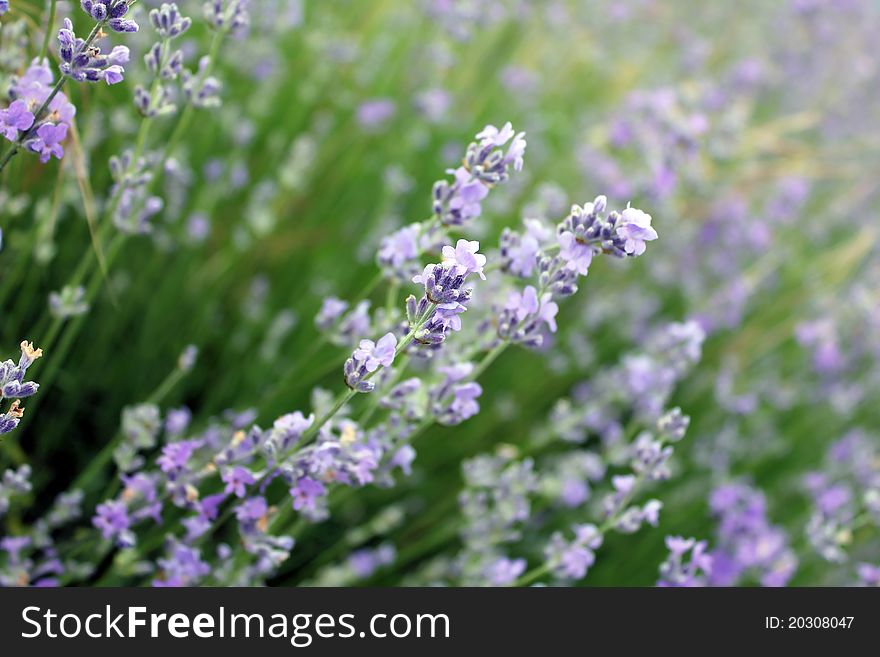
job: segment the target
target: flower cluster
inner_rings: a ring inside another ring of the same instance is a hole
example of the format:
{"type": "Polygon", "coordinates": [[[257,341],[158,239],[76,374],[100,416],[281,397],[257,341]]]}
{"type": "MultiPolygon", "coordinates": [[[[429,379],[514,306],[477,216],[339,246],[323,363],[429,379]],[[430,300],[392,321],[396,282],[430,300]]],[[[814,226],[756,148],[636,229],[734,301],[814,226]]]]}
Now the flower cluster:
{"type": "Polygon", "coordinates": [[[61,319],[67,319],[81,315],[88,312],[89,304],[86,298],[86,289],[82,286],[66,286],[59,291],[50,293],[48,299],[50,311],[54,317],[61,319]]]}
{"type": "Polygon", "coordinates": [[[31,485],[30,481],[31,469],[29,465],[23,465],[17,470],[11,469],[4,471],[0,484],[0,516],[5,515],[9,508],[13,497],[24,495],[31,491],[31,485]]]}
{"type": "Polygon", "coordinates": [[[204,5],[204,13],[208,24],[217,30],[224,30],[239,31],[249,25],[250,19],[249,8],[250,0],[208,0],[204,5]]]}
{"type": "Polygon", "coordinates": [[[458,556],[456,568],[464,584],[511,585],[527,567],[525,559],[509,559],[502,551],[504,544],[518,540],[522,534],[523,523],[531,516],[531,497],[540,484],[534,470],[534,462],[528,458],[518,462],[502,451],[494,455],[481,455],[463,462],[461,466],[466,488],[459,494],[459,503],[464,520],[461,536],[465,547],[458,556]]]}
{"type": "Polygon", "coordinates": [[[0,128],[5,138],[13,142],[23,141],[25,147],[40,155],[41,162],[45,163],[53,156],[59,159],[65,154],[62,145],[75,114],[75,108],[61,91],[54,91],[53,82],[53,75],[46,61],[34,60],[22,76],[14,80],[10,88],[11,105],[6,110],[0,110],[0,128]]]}
{"type": "Polygon", "coordinates": [[[101,25],[106,24],[112,31],[126,33],[137,32],[139,28],[138,24],[130,18],[126,18],[131,4],[130,0],[80,0],[81,8],[94,20],[101,25]]]}
{"type": "Polygon", "coordinates": [[[822,469],[805,474],[804,482],[812,500],[813,509],[806,528],[807,539],[822,558],[833,563],[844,563],[849,560],[856,532],[863,527],[880,525],[880,470],[876,436],[862,429],[852,429],[830,446],[822,469]]]}
{"type": "Polygon", "coordinates": [[[21,399],[27,398],[35,394],[39,388],[39,384],[33,381],[25,381],[24,377],[28,369],[36,360],[42,356],[42,350],[34,348],[32,343],[25,341],[20,344],[21,354],[17,364],[12,359],[0,363],[0,401],[12,400],[11,405],[0,416],[0,435],[10,432],[16,428],[20,422],[25,409],[21,405],[21,399]]]}
{"type": "Polygon", "coordinates": [[[154,176],[154,160],[150,157],[136,157],[131,150],[126,150],[121,157],[111,156],[109,163],[112,178],[115,182],[110,197],[117,199],[112,217],[113,225],[123,233],[130,235],[143,235],[151,233],[153,229],[151,219],[164,208],[164,202],[161,197],[150,194],[150,186],[154,176]]]}
{"type": "Polygon", "coordinates": [[[376,259],[388,277],[403,281],[410,279],[422,269],[418,259],[421,254],[438,250],[447,243],[446,232],[449,227],[462,227],[482,214],[482,204],[493,187],[508,180],[511,173],[522,169],[526,145],[523,132],[516,135],[508,122],[501,130],[488,124],[468,147],[461,167],[449,171],[455,178],[451,184],[444,180],[437,181],[433,188],[433,217],[427,221],[412,223],[382,238],[376,259]],[[513,138],[506,152],[501,148],[513,138]]]}
{"type": "Polygon", "coordinates": [[[485,281],[483,270],[487,258],[478,252],[479,242],[460,239],[454,248],[450,246],[443,247],[443,259],[441,263],[427,265],[422,273],[413,277],[412,282],[424,286],[424,293],[419,300],[412,294],[406,300],[406,313],[412,335],[416,342],[423,345],[436,346],[444,342],[449,333],[461,329],[461,314],[466,311],[473,289],[464,285],[469,274],[476,274],[485,281]]]}
{"type": "Polygon", "coordinates": [[[651,217],[640,210],[628,207],[620,213],[611,211],[605,218],[606,197],[600,196],[584,206],[573,205],[569,214],[556,226],[555,239],[552,231],[539,220],[526,220],[525,231],[520,233],[507,229],[502,233],[500,251],[502,269],[513,276],[526,279],[536,275],[536,285],[527,285],[521,290],[512,290],[505,304],[498,307],[496,324],[499,338],[537,349],[543,345],[545,330],[556,333],[557,300],[577,293],[577,277],[587,275],[594,256],[604,253],[618,257],[637,256],[644,253],[647,241],[657,239],[657,233],[651,226],[651,217]]]}
{"type": "Polygon", "coordinates": [[[147,69],[153,77],[153,82],[149,90],[139,84],[135,89],[135,104],[142,116],[151,117],[172,113],[177,109],[171,99],[172,95],[166,83],[176,80],[183,71],[184,56],[182,51],[173,47],[173,41],[187,32],[192,23],[191,19],[182,15],[175,3],[164,3],[158,8],[151,10],[149,17],[152,25],[160,39],[150,47],[144,58],[147,69]]]}
{"type": "MultiPolygon", "coordinates": [[[[53,587],[62,584],[62,576],[86,577],[94,567],[90,564],[63,555],[53,533],[80,519],[83,496],[82,491],[75,490],[58,496],[45,514],[33,522],[26,533],[6,536],[0,539],[0,551],[6,552],[6,563],[0,567],[0,586],[20,586],[53,587]]],[[[29,478],[30,472],[28,466],[23,466],[17,471],[7,470],[0,482],[0,517],[5,512],[9,494],[23,494],[30,490],[29,478]]]]}
{"type": "MultiPolygon", "coordinates": [[[[129,49],[122,45],[115,46],[108,54],[103,54],[98,46],[86,45],[85,40],[76,36],[72,21],[68,18],[64,18],[64,27],[58,32],[60,64],[59,69],[63,75],[79,82],[87,81],[92,82],[104,81],[109,85],[117,84],[124,79],[124,66],[129,60],[129,49]]],[[[107,11],[105,4],[97,3],[93,8],[93,13],[100,7],[103,12],[107,11]]]]}
{"type": "MultiPolygon", "coordinates": [[[[633,416],[634,399],[616,383],[627,359],[644,354],[670,370],[671,383],[683,378],[699,357],[699,349],[665,349],[656,354],[653,350],[657,344],[671,345],[682,333],[680,324],[672,324],[649,338],[645,352],[622,356],[621,363],[595,375],[594,380],[579,387],[577,403],[560,400],[545,427],[529,432],[535,437],[525,448],[530,455],[517,461],[515,449],[502,446],[494,456],[483,455],[467,461],[463,467],[466,486],[459,499],[465,521],[462,535],[464,546],[454,563],[448,567],[448,576],[461,584],[503,585],[531,583],[549,573],[555,580],[568,582],[585,578],[608,531],[631,534],[645,525],[658,526],[662,503],[654,498],[638,503],[635,498],[654,481],[668,479],[672,445],[682,440],[690,420],[676,407],[658,415],[640,418],[647,428],[627,444],[622,419],[633,416]],[[543,564],[526,573],[526,558],[508,556],[505,547],[535,551],[537,537],[543,564]],[[548,538],[540,536],[541,526],[573,526],[574,537],[569,539],[563,531],[554,530],[548,538]],[[561,439],[562,451],[544,454],[556,439],[561,439]],[[594,489],[604,486],[610,488],[606,494],[594,499],[594,489]],[[686,365],[675,354],[683,352],[692,356],[686,365]],[[619,467],[628,466],[631,472],[623,473],[619,467]],[[598,434],[598,445],[591,439],[598,434]],[[596,522],[586,521],[591,514],[596,522]]],[[[696,579],[709,563],[698,550],[692,571],[696,579]]],[[[673,389],[667,386],[660,401],[666,404],[673,389]]],[[[471,371],[460,367],[455,376],[463,379],[471,371]]]]}
{"type": "Polygon", "coordinates": [[[469,145],[461,166],[449,172],[455,177],[452,183],[442,180],[435,183],[433,189],[433,211],[436,218],[445,226],[462,226],[482,213],[481,204],[493,186],[509,179],[510,170],[521,171],[526,146],[525,133],[516,133],[508,121],[501,129],[489,124],[476,135],[476,140],[469,145]],[[507,151],[503,149],[508,142],[507,151]]]}
{"type": "Polygon", "coordinates": [[[372,392],[376,385],[368,380],[380,367],[390,367],[395,359],[397,344],[397,339],[394,334],[388,333],[375,343],[370,340],[361,340],[358,347],[344,365],[344,375],[346,384],[350,389],[365,393],[372,392]]]}
{"type": "Polygon", "coordinates": [[[701,587],[707,585],[707,578],[711,575],[713,560],[711,555],[707,551],[708,543],[691,538],[686,539],[680,536],[667,536],[665,542],[669,555],[659,568],[661,578],[656,585],[660,587],[701,587]]]}
{"type": "Polygon", "coordinates": [[[564,581],[580,580],[586,576],[589,568],[595,563],[595,551],[599,549],[603,542],[603,534],[594,524],[584,524],[573,526],[574,538],[570,541],[565,539],[562,532],[554,532],[545,551],[547,564],[557,578],[564,581]]]}
{"type": "Polygon", "coordinates": [[[793,575],[798,565],[798,560],[788,544],[786,536],[782,529],[771,524],[767,519],[766,500],[761,492],[744,484],[734,483],[715,488],[710,498],[710,505],[713,513],[718,518],[717,547],[711,552],[712,564],[710,584],[714,586],[730,586],[747,577],[756,579],[761,585],[772,587],[784,586],[793,575]]]}

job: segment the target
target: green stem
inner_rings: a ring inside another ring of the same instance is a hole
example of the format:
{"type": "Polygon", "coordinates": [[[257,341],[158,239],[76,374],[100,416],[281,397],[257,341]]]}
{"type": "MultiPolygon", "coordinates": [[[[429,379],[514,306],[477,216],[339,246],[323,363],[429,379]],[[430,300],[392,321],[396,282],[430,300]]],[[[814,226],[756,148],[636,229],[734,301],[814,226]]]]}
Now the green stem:
{"type": "Polygon", "coordinates": [[[489,366],[510,346],[510,342],[506,340],[502,340],[499,344],[492,348],[472,372],[469,378],[475,380],[480,377],[489,366]]]}
{"type": "Polygon", "coordinates": [[[44,37],[39,57],[41,61],[47,57],[49,44],[55,21],[57,6],[57,0],[50,0],[48,16],[44,37]]]}

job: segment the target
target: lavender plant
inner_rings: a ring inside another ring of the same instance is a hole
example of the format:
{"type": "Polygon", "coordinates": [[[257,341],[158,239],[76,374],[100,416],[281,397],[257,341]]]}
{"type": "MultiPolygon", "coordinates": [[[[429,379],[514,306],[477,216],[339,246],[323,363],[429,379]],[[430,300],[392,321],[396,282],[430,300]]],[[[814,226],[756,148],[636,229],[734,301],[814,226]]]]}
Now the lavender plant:
{"type": "Polygon", "coordinates": [[[190,3],[110,1],[71,3],[0,2],[0,337],[5,345],[31,337],[17,361],[0,364],[0,585],[555,585],[764,586],[877,583],[876,436],[878,399],[876,169],[877,8],[868,0],[720,6],[695,18],[684,3],[625,2],[587,14],[575,0],[554,2],[332,3],[217,1],[190,3]],[[463,126],[486,126],[468,141],[463,126]],[[584,204],[584,189],[606,193],[584,204]]]}

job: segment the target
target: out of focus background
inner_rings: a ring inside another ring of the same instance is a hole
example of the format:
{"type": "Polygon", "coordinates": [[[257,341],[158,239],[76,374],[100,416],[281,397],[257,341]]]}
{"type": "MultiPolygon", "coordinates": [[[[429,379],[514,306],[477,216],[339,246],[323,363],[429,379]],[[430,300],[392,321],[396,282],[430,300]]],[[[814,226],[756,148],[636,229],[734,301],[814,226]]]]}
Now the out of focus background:
{"type": "MultiPolygon", "coordinates": [[[[572,206],[605,195],[611,208],[637,207],[650,214],[659,237],[639,259],[597,258],[577,295],[560,304],[559,329],[539,350],[509,349],[481,376],[480,413],[457,426],[430,428],[416,439],[412,474],[335,499],[328,520],[295,525],[296,546],[267,583],[456,584],[469,521],[462,464],[484,453],[517,462],[536,435],[552,433],[595,396],[599,373],[643,350],[650,336],[671,323],[692,322],[706,333],[699,361],[677,381],[668,403],[692,418],[686,436],[675,447],[669,479],[652,485],[650,496],[664,502],[659,527],[608,535],[582,585],[653,585],[668,554],[665,536],[704,538],[730,576],[714,583],[816,585],[869,583],[880,563],[880,281],[878,202],[880,157],[880,7],[870,0],[797,0],[724,3],[565,0],[251,1],[250,24],[230,35],[215,54],[222,105],[200,109],[164,153],[176,124],[173,116],[155,119],[148,147],[164,158],[154,192],[164,201],[147,234],[116,240],[101,228],[101,208],[113,184],[109,160],[135,144],[141,120],[132,101],[134,85],[149,83],[142,57],[155,39],[145,11],[160,3],[138,2],[139,33],[109,38],[132,48],[125,83],[65,86],[78,114],[65,159],[44,165],[22,153],[0,174],[0,357],[16,359],[23,338],[46,352],[27,374],[41,385],[17,429],[0,442],[0,470],[30,464],[32,487],[3,518],[8,536],[23,534],[73,484],[84,490],[82,531],[118,475],[105,447],[118,433],[125,408],[151,401],[197,428],[233,413],[265,427],[282,414],[311,408],[316,387],[339,392],[342,362],[356,345],[328,342],[313,321],[327,296],[356,303],[365,289],[374,310],[386,306],[386,286],[372,287],[380,241],[399,227],[431,216],[431,186],[459,163],[467,145],[485,125],[511,123],[528,141],[523,170],[493,192],[466,233],[491,260],[505,226],[520,231],[524,219],[561,220],[572,206]],[[189,344],[199,348],[195,365],[184,374],[177,361],[189,344]],[[724,501],[738,494],[742,508],[734,519],[724,501]]],[[[553,505],[567,481],[554,457],[535,463],[547,472],[526,522],[503,541],[510,555],[538,567],[552,531],[595,520],[601,492],[553,505]]],[[[48,2],[13,2],[0,21],[0,91],[40,50],[48,2]]],[[[210,47],[201,2],[177,2],[194,24],[179,42],[191,69],[210,47]]],[[[84,582],[141,583],[150,574],[130,564],[151,554],[145,547],[137,559],[105,561],[84,582]]],[[[79,3],[58,2],[56,21],[69,15],[82,33],[90,28],[79,3]]],[[[588,444],[606,444],[608,428],[580,419],[588,444]]],[[[388,303],[399,307],[410,290],[403,289],[388,303]]]]}

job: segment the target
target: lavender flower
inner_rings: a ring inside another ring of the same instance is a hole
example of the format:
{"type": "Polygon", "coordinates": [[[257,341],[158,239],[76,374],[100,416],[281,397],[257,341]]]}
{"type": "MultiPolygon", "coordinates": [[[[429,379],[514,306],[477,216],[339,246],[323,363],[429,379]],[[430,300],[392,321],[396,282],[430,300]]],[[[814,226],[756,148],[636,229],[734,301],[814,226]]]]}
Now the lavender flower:
{"type": "Polygon", "coordinates": [[[512,274],[525,278],[530,277],[537,266],[539,254],[543,245],[549,241],[552,231],[542,221],[535,219],[530,219],[525,221],[526,230],[522,235],[506,227],[501,235],[500,248],[503,270],[512,274]]]}
{"type": "Polygon", "coordinates": [[[185,34],[191,25],[191,19],[182,15],[175,3],[164,3],[158,8],[150,11],[150,21],[160,38],[148,51],[144,58],[145,64],[154,78],[149,90],[140,85],[135,88],[135,104],[142,117],[152,117],[174,113],[176,107],[167,83],[176,80],[183,72],[184,53],[171,47],[173,40],[185,34]]]}
{"type": "Polygon", "coordinates": [[[39,154],[41,163],[47,163],[52,156],[58,159],[62,158],[64,154],[64,150],[60,142],[61,142],[67,137],[68,125],[63,123],[59,124],[45,123],[40,125],[36,132],[36,136],[27,142],[28,149],[39,154]]]}
{"type": "Polygon", "coordinates": [[[552,300],[552,294],[548,292],[544,293],[539,300],[536,288],[531,285],[524,287],[522,292],[512,291],[501,315],[498,324],[498,335],[513,342],[529,346],[540,346],[543,342],[542,327],[546,326],[552,332],[556,333],[557,327],[555,318],[559,309],[559,305],[552,300]]]}
{"type": "Polygon", "coordinates": [[[679,536],[666,536],[665,543],[670,553],[660,567],[660,574],[661,578],[656,585],[660,587],[699,587],[706,586],[707,577],[712,573],[712,558],[706,551],[708,545],[706,541],[697,541],[693,538],[685,539],[679,536]],[[685,563],[685,556],[690,552],[690,557],[685,563]]]}
{"type": "Polygon", "coordinates": [[[176,3],[163,3],[159,8],[151,10],[149,15],[150,21],[157,33],[164,39],[175,38],[184,34],[190,27],[192,23],[191,19],[182,15],[177,7],[176,3]]]}
{"type": "Polygon", "coordinates": [[[460,239],[454,248],[451,246],[444,246],[442,252],[444,265],[452,265],[456,267],[458,275],[464,277],[471,273],[477,273],[483,281],[487,279],[483,272],[483,268],[486,263],[486,258],[484,255],[477,253],[479,246],[479,242],[460,239]]]}
{"type": "Polygon", "coordinates": [[[321,483],[309,477],[301,477],[290,489],[290,494],[293,499],[292,505],[295,510],[304,510],[315,511],[318,498],[323,497],[326,493],[326,489],[321,483]]]}
{"type": "Polygon", "coordinates": [[[475,136],[477,140],[469,145],[462,166],[448,172],[454,175],[454,182],[438,181],[433,186],[433,211],[438,220],[445,226],[461,226],[482,213],[481,203],[488,195],[490,187],[508,179],[510,170],[520,171],[523,165],[523,156],[526,146],[523,132],[516,135],[508,122],[501,130],[489,124],[475,136]],[[502,148],[513,138],[506,152],[502,148]]]}
{"type": "Polygon", "coordinates": [[[812,512],[807,524],[806,533],[811,545],[824,560],[834,563],[845,563],[849,557],[848,551],[854,550],[853,536],[860,527],[868,525],[880,526],[880,470],[877,466],[878,453],[876,436],[858,427],[849,431],[829,447],[822,470],[810,472],[804,477],[804,482],[812,500],[812,512]]]}
{"type": "Polygon", "coordinates": [[[203,560],[200,550],[173,539],[168,542],[166,550],[166,556],[158,561],[161,571],[160,576],[153,581],[153,586],[166,587],[178,587],[194,585],[211,572],[211,566],[203,560]]]}
{"type": "Polygon", "coordinates": [[[250,21],[249,8],[249,0],[208,0],[204,5],[204,11],[205,17],[211,27],[216,30],[237,31],[247,27],[250,21]]]}
{"type": "Polygon", "coordinates": [[[493,561],[486,567],[485,576],[489,586],[499,587],[508,586],[514,583],[525,571],[527,564],[526,560],[521,558],[517,559],[512,559],[505,557],[500,557],[493,561]]]}
{"type": "Polygon", "coordinates": [[[762,493],[743,484],[729,484],[713,490],[710,500],[712,511],[718,518],[718,546],[711,552],[713,564],[709,582],[714,586],[729,586],[749,575],[756,576],[762,585],[771,587],[784,586],[795,572],[798,562],[793,552],[788,546],[784,532],[779,528],[770,524],[766,516],[766,501],[762,493]]]}
{"type": "Polygon", "coordinates": [[[67,319],[84,314],[89,311],[89,304],[86,298],[86,289],[82,286],[66,286],[59,292],[51,292],[48,299],[50,312],[56,317],[60,319],[67,319]]]}
{"type": "Polygon", "coordinates": [[[468,275],[474,272],[484,278],[483,268],[486,262],[485,257],[477,252],[480,243],[459,240],[455,248],[449,246],[444,248],[444,263],[427,265],[421,274],[413,277],[412,282],[425,286],[424,296],[418,301],[412,294],[407,300],[407,317],[414,340],[420,344],[435,346],[444,342],[449,332],[461,330],[461,319],[459,315],[467,310],[467,304],[471,297],[472,289],[463,286],[468,275]]]}
{"type": "Polygon", "coordinates": [[[24,413],[24,409],[21,405],[21,400],[35,394],[40,386],[35,381],[24,381],[25,374],[34,361],[42,356],[42,350],[34,348],[32,343],[23,340],[20,345],[21,353],[18,363],[8,359],[0,364],[0,402],[9,399],[14,400],[4,413],[0,413],[0,435],[11,432],[17,427],[24,413]]]}
{"type": "Polygon", "coordinates": [[[132,547],[136,541],[133,533],[130,529],[131,523],[126,505],[120,501],[109,501],[98,505],[93,522],[94,526],[100,531],[104,539],[115,540],[121,547],[132,547]]]}
{"type": "Polygon", "coordinates": [[[643,254],[646,249],[646,242],[656,240],[658,236],[655,230],[651,226],[651,216],[638,209],[628,207],[620,214],[620,219],[616,225],[616,236],[624,240],[624,251],[628,254],[637,256],[643,254]]]}
{"type": "Polygon", "coordinates": [[[32,472],[31,467],[25,464],[19,467],[18,470],[8,469],[3,472],[2,478],[0,478],[0,516],[4,516],[10,506],[11,499],[16,496],[24,495],[30,492],[32,488],[30,480],[32,472]]]}
{"type": "Polygon", "coordinates": [[[0,15],[2,15],[8,12],[9,10],[9,0],[0,0],[0,15]]]}
{"type": "Polygon", "coordinates": [[[344,367],[345,379],[346,384],[350,389],[365,393],[371,392],[375,388],[375,384],[367,379],[381,367],[390,367],[394,360],[397,350],[397,337],[392,333],[387,333],[376,343],[370,340],[362,340],[351,356],[346,362],[344,367]]]}
{"type": "Polygon", "coordinates": [[[226,485],[224,489],[224,493],[229,494],[233,494],[237,497],[242,498],[246,495],[247,486],[254,484],[256,480],[251,472],[242,466],[236,466],[224,472],[221,478],[226,485]]]}
{"type": "Polygon", "coordinates": [[[206,56],[199,60],[198,69],[194,72],[184,69],[181,74],[183,93],[187,103],[197,108],[215,108],[221,106],[220,93],[223,85],[217,78],[210,74],[212,63],[210,57],[206,56]]]}
{"type": "MultiPolygon", "coordinates": [[[[75,35],[72,23],[69,18],[64,18],[64,27],[58,32],[60,62],[59,69],[63,75],[77,81],[97,82],[102,80],[111,85],[121,82],[124,77],[123,65],[129,62],[129,49],[125,46],[117,46],[105,56],[97,46],[88,46],[85,41],[75,35]]],[[[91,8],[94,13],[99,7],[106,16],[107,9],[103,3],[97,3],[91,8]]],[[[96,19],[102,22],[106,19],[96,19]]]]}
{"type": "Polygon", "coordinates": [[[579,580],[585,577],[589,569],[595,562],[595,551],[603,544],[603,536],[596,526],[591,524],[574,526],[575,538],[567,542],[561,532],[555,532],[552,536],[550,542],[545,551],[548,566],[551,568],[556,577],[563,580],[579,580]]]}
{"type": "Polygon", "coordinates": [[[113,31],[126,33],[137,32],[139,28],[135,21],[125,18],[129,10],[130,0],[81,0],[81,8],[97,22],[101,24],[106,23],[113,31]]]}
{"type": "Polygon", "coordinates": [[[461,423],[477,414],[480,408],[477,400],[482,394],[482,388],[478,383],[469,380],[474,366],[470,363],[461,363],[440,368],[440,372],[444,375],[444,379],[428,393],[431,400],[431,411],[437,422],[444,425],[451,426],[461,423]]]}
{"type": "Polygon", "coordinates": [[[34,122],[34,115],[28,108],[28,104],[23,100],[18,99],[12,102],[8,108],[0,110],[0,133],[7,139],[14,142],[18,137],[20,131],[24,132],[30,129],[34,122]]]}

